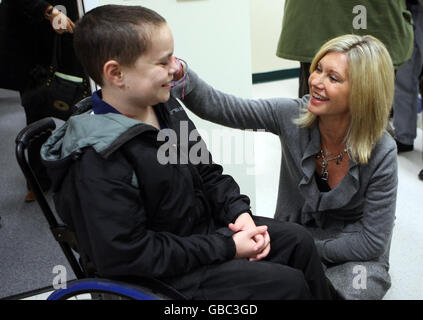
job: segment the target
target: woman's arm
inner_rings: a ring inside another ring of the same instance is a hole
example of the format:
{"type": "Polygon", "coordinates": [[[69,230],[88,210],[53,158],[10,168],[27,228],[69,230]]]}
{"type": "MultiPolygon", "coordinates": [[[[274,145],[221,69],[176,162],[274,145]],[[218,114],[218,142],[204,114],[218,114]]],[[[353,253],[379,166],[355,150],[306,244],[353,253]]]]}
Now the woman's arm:
{"type": "MultiPolygon", "coordinates": [[[[254,130],[263,129],[278,135],[283,134],[284,124],[289,122],[292,126],[292,119],[298,116],[302,103],[300,99],[277,98],[269,99],[245,99],[221,92],[215,89],[199,78],[197,74],[190,69],[188,69],[187,77],[185,81],[184,94],[182,101],[189,109],[201,118],[229,127],[241,129],[250,129],[254,130]]],[[[178,98],[182,98],[182,83],[173,89],[172,94],[178,98]]]]}
{"type": "Polygon", "coordinates": [[[348,261],[363,261],[375,259],[384,253],[389,242],[393,228],[395,216],[397,187],[397,158],[396,149],[392,148],[386,155],[382,161],[378,166],[370,180],[365,193],[365,201],[363,211],[363,217],[353,225],[358,232],[344,233],[339,238],[320,241],[315,242],[323,260],[332,263],[338,263],[348,261]]]}

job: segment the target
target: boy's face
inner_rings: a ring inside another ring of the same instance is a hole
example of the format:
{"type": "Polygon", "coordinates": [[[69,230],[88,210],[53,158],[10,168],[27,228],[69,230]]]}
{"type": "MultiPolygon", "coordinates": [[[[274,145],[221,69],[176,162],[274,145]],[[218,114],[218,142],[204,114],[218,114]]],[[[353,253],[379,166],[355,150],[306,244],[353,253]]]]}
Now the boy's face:
{"type": "Polygon", "coordinates": [[[162,102],[166,102],[170,96],[171,82],[174,74],[177,70],[177,66],[173,55],[174,45],[172,33],[166,23],[158,27],[152,26],[150,49],[137,59],[134,65],[130,67],[126,67],[122,66],[122,72],[124,73],[125,87],[125,97],[131,105],[138,107],[152,106],[162,102]]]}

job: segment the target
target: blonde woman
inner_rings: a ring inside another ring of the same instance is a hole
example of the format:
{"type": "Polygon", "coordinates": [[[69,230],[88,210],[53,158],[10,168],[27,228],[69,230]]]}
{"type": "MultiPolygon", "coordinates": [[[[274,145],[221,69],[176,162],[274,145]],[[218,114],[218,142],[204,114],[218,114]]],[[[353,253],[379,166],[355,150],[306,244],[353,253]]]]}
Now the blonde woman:
{"type": "MultiPolygon", "coordinates": [[[[192,71],[188,71],[184,89],[184,104],[202,118],[230,127],[242,129],[264,129],[280,137],[282,154],[278,200],[275,216],[278,220],[295,222],[305,226],[313,235],[322,261],[327,268],[325,273],[343,299],[381,299],[390,287],[388,255],[395,216],[397,185],[397,163],[395,142],[385,130],[392,102],[394,89],[394,71],[389,53],[380,41],[371,36],[345,35],[326,42],[316,55],[311,65],[309,83],[311,94],[299,99],[278,98],[254,100],[240,98],[220,92],[209,86],[192,71]]],[[[180,96],[182,91],[179,86],[174,89],[174,94],[180,96]]]]}

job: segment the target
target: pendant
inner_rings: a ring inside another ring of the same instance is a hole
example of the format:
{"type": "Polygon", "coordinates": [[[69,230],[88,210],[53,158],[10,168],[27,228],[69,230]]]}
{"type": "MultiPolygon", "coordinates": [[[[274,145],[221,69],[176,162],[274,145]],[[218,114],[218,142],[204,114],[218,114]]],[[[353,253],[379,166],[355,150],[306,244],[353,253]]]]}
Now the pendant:
{"type": "Polygon", "coordinates": [[[344,154],[345,153],[340,153],[337,158],[336,163],[336,165],[340,165],[340,162],[342,162],[344,154]]]}
{"type": "Polygon", "coordinates": [[[336,160],[336,165],[340,165],[340,164],[343,160],[344,154],[347,153],[347,149],[345,149],[336,156],[335,156],[331,158],[326,158],[333,153],[329,152],[326,152],[321,149],[319,154],[315,155],[316,159],[322,159],[321,166],[321,179],[327,181],[329,176],[328,169],[327,169],[329,161],[336,160]]]}
{"type": "Polygon", "coordinates": [[[328,179],[328,172],[326,169],[322,174],[321,179],[327,181],[328,179]]]}

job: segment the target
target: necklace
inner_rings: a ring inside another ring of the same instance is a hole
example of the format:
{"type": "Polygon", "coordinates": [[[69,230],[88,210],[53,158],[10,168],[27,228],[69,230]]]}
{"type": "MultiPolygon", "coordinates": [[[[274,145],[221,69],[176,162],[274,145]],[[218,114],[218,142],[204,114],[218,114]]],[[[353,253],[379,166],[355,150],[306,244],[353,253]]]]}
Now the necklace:
{"type": "Polygon", "coordinates": [[[328,167],[328,162],[331,161],[336,160],[336,164],[339,165],[342,161],[345,154],[347,153],[347,149],[345,149],[338,154],[338,155],[328,158],[326,158],[332,154],[333,153],[323,151],[323,149],[321,149],[319,153],[316,155],[316,159],[322,159],[321,167],[321,179],[327,181],[329,175],[327,167],[328,167]]]}

